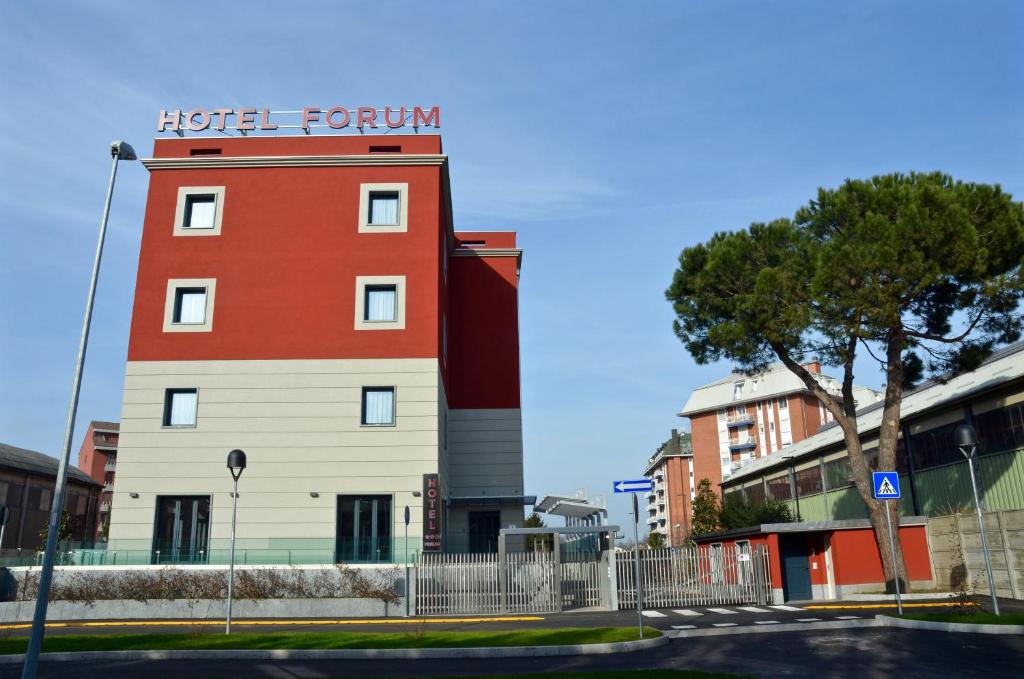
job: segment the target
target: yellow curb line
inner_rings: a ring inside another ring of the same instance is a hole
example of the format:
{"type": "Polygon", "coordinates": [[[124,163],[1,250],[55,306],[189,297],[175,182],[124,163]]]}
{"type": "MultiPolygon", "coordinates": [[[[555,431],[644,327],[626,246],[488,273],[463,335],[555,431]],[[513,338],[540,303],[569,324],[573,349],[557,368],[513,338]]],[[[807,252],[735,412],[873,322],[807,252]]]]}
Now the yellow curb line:
{"type": "MultiPolygon", "coordinates": [[[[534,616],[514,617],[454,618],[407,618],[383,619],[311,620],[232,620],[232,626],[301,626],[324,625],[391,625],[500,622],[519,622],[542,621],[544,617],[534,616]]],[[[194,626],[221,626],[225,624],[225,620],[167,621],[154,621],[110,621],[88,622],[61,622],[47,623],[46,628],[99,627],[140,627],[151,626],[155,627],[194,626]]],[[[31,623],[0,625],[0,630],[14,630],[31,628],[31,623]]]]}
{"type": "MultiPolygon", "coordinates": [[[[805,609],[865,609],[888,608],[897,608],[897,604],[893,603],[880,603],[876,604],[848,605],[808,605],[801,607],[805,609]]],[[[916,607],[947,607],[961,605],[969,605],[976,606],[977,604],[973,602],[966,604],[961,604],[954,602],[948,603],[902,603],[903,608],[916,607]]]]}

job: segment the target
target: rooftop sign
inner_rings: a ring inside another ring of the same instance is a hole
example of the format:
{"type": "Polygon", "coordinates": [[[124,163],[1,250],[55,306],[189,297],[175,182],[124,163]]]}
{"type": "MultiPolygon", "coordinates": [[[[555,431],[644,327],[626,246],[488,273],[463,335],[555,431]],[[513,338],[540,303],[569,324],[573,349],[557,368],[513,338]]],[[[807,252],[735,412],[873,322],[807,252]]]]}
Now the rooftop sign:
{"type": "Polygon", "coordinates": [[[412,127],[416,132],[421,127],[440,128],[440,107],[398,107],[386,106],[382,108],[367,106],[355,107],[336,106],[328,108],[307,107],[300,110],[272,110],[268,108],[223,108],[205,109],[199,108],[188,111],[161,109],[156,130],[161,133],[169,131],[181,136],[186,132],[218,131],[227,134],[236,132],[242,135],[258,131],[299,130],[305,134],[310,134],[310,130],[320,128],[333,130],[356,129],[360,134],[368,130],[382,129],[386,132],[397,128],[412,127]]]}

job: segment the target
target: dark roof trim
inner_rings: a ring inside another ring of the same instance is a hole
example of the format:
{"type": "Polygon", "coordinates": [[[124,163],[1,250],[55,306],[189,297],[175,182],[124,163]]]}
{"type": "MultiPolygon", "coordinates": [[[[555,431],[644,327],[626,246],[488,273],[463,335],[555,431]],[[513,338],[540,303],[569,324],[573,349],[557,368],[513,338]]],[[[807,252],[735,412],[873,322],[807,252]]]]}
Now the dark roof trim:
{"type": "MultiPolygon", "coordinates": [[[[718,540],[777,533],[803,533],[871,528],[870,520],[866,519],[850,519],[813,522],[799,522],[764,524],[748,527],[735,529],[699,536],[693,536],[693,540],[700,543],[711,542],[718,540]]],[[[926,526],[928,519],[924,516],[902,516],[900,520],[900,526],[926,526]]]]}

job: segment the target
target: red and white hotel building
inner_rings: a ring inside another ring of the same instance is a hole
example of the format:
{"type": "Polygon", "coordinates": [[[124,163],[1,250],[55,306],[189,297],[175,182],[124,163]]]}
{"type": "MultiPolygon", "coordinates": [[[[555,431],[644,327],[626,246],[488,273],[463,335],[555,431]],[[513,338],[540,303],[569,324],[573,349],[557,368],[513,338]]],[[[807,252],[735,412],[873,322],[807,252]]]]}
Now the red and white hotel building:
{"type": "Polygon", "coordinates": [[[448,166],[439,135],[408,135],[158,138],[152,159],[142,160],[150,174],[128,354],[108,550],[122,554],[120,562],[223,562],[228,550],[232,497],[226,455],[234,447],[246,451],[249,463],[239,482],[237,542],[240,563],[388,562],[404,559],[404,512],[410,506],[409,550],[486,551],[495,549],[499,528],[523,524],[523,481],[517,290],[521,255],[514,232],[454,232],[448,166]]]}

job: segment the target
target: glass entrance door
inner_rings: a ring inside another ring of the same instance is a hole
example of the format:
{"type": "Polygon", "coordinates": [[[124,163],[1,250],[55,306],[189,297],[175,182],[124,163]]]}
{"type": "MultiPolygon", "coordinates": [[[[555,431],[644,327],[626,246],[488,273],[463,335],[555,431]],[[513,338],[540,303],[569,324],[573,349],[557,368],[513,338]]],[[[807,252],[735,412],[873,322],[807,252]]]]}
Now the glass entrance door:
{"type": "Polygon", "coordinates": [[[153,561],[157,563],[192,563],[203,562],[207,559],[209,535],[210,511],[210,496],[157,496],[157,514],[153,550],[153,561]]]}
{"type": "Polygon", "coordinates": [[[470,553],[496,553],[498,549],[498,540],[500,529],[500,511],[470,511],[468,515],[468,523],[469,543],[468,548],[470,553]]]}
{"type": "Polygon", "coordinates": [[[336,551],[336,560],[341,563],[391,562],[391,532],[392,524],[391,513],[392,497],[386,496],[338,496],[336,551]]]}

